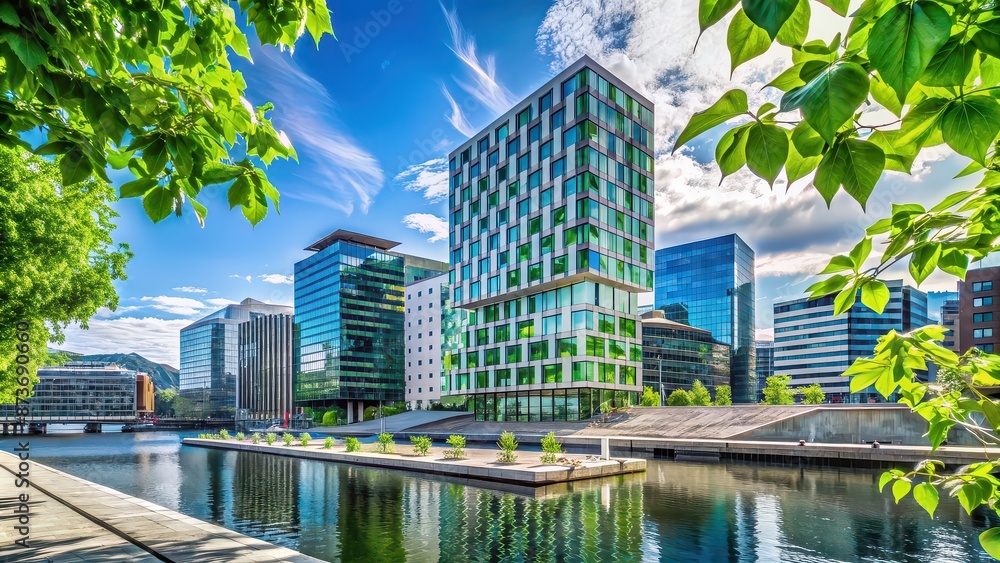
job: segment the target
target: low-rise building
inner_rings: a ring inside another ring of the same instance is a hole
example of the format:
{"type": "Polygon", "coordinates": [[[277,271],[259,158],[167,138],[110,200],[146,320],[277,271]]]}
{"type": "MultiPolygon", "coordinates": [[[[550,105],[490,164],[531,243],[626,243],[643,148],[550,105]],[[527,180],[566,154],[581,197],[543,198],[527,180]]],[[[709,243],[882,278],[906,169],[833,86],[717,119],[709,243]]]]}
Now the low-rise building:
{"type": "Polygon", "coordinates": [[[405,399],[410,409],[429,409],[432,403],[440,402],[441,393],[440,382],[442,372],[442,321],[448,290],[447,273],[415,282],[406,286],[405,291],[406,320],[404,333],[406,338],[405,399]]]}
{"type": "Polygon", "coordinates": [[[655,310],[642,314],[642,356],[643,362],[642,385],[651,387],[660,394],[662,403],[676,389],[689,390],[695,380],[701,381],[714,397],[717,386],[730,384],[730,346],[713,340],[711,332],[666,319],[662,311],[655,310]]]}
{"type": "Polygon", "coordinates": [[[153,414],[155,406],[155,390],[152,378],[147,374],[139,372],[136,376],[136,414],[140,416],[147,416],[153,414]]]}
{"type": "Polygon", "coordinates": [[[958,350],[961,354],[974,347],[984,352],[995,353],[1000,350],[1000,286],[1000,266],[968,270],[964,281],[958,281],[959,303],[959,312],[957,325],[954,330],[958,337],[958,350]]]}

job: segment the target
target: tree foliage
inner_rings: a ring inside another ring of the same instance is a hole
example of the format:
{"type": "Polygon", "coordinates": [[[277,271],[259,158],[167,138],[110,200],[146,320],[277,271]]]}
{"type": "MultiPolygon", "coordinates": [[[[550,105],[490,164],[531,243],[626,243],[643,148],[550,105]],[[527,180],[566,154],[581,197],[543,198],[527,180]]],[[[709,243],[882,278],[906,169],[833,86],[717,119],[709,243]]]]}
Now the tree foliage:
{"type": "Polygon", "coordinates": [[[668,406],[691,406],[691,398],[690,393],[682,389],[676,389],[668,396],[666,402],[668,406]]]}
{"type": "Polygon", "coordinates": [[[821,404],[825,402],[826,395],[822,388],[817,382],[808,386],[799,389],[799,391],[803,396],[802,404],[821,404]]]}
{"type": "Polygon", "coordinates": [[[732,406],[732,396],[731,387],[728,385],[722,385],[717,387],[716,388],[715,406],[732,406]]]}
{"type": "Polygon", "coordinates": [[[695,380],[690,391],[688,392],[690,397],[690,404],[693,406],[710,406],[712,402],[710,393],[700,380],[695,380]]]}
{"type": "Polygon", "coordinates": [[[656,392],[655,392],[651,386],[644,386],[640,401],[640,406],[660,406],[660,395],[656,392]]]}
{"type": "MultiPolygon", "coordinates": [[[[922,150],[943,144],[971,161],[958,177],[983,171],[980,183],[970,190],[954,191],[929,209],[917,204],[893,203],[890,217],[877,220],[849,253],[833,257],[821,274],[829,276],[809,288],[813,296],[835,295],[834,314],[846,312],[857,301],[880,313],[889,301],[889,291],[877,276],[895,263],[905,263],[918,285],[936,270],[963,278],[970,262],[993,253],[1000,235],[1000,164],[996,148],[1000,125],[1000,11],[988,0],[864,0],[849,17],[847,0],[781,0],[777,2],[700,0],[699,23],[703,30],[736,10],[729,27],[728,46],[734,67],[765,52],[775,40],[791,49],[791,64],[768,84],[778,103],[767,103],[752,111],[742,90],[729,91],[714,106],[694,115],[678,139],[678,146],[711,128],[736,118],[749,119],[723,133],[715,154],[724,176],[745,167],[771,184],[783,169],[789,182],[807,178],[828,204],[841,189],[864,207],[884,170],[908,173],[922,150]],[[808,40],[810,6],[824,5],[847,20],[847,31],[830,41],[808,40]],[[879,256],[871,255],[876,241],[883,247],[879,256]],[[893,114],[886,123],[879,115],[893,114]]],[[[987,443],[995,443],[1000,424],[1000,407],[976,388],[1000,385],[1000,358],[974,349],[960,356],[940,345],[946,329],[931,325],[903,335],[893,331],[881,338],[872,358],[859,359],[847,372],[853,393],[872,386],[887,399],[894,394],[928,421],[931,446],[936,450],[953,426],[961,425],[987,443]],[[965,391],[916,381],[914,371],[926,369],[929,360],[968,384],[965,391]]],[[[915,501],[933,516],[940,489],[957,498],[968,512],[984,504],[1000,512],[999,481],[992,474],[1000,462],[986,461],[942,477],[939,462],[926,461],[910,473],[896,470],[883,475],[880,488],[891,483],[896,503],[912,492],[915,501]]],[[[1000,528],[992,528],[979,537],[988,554],[1000,558],[1000,528]]]]}
{"type": "Polygon", "coordinates": [[[787,375],[774,375],[766,378],[766,385],[763,391],[763,399],[760,404],[771,405],[787,405],[794,404],[794,393],[790,387],[791,376],[787,375]]]}
{"type": "Polygon", "coordinates": [[[63,186],[57,165],[23,151],[0,146],[0,403],[13,403],[18,382],[16,356],[23,353],[28,359],[29,380],[36,381],[37,367],[48,362],[47,345],[49,341],[60,343],[64,341],[63,330],[69,323],[79,322],[83,327],[100,307],[117,308],[118,300],[112,282],[125,279],[125,265],[132,255],[126,245],[114,245],[111,236],[117,215],[108,204],[116,199],[113,188],[101,182],[91,180],[63,186]]]}
{"type": "Polygon", "coordinates": [[[229,208],[239,206],[252,225],[263,219],[271,203],[277,209],[279,195],[261,167],[278,158],[297,158],[285,134],[276,130],[267,116],[272,104],[252,105],[245,97],[246,84],[242,75],[231,67],[230,53],[250,61],[249,39],[236,21],[243,16],[260,43],[289,49],[307,32],[316,43],[333,29],[325,0],[256,0],[183,2],[179,0],[96,0],[84,3],[18,0],[0,5],[0,92],[0,145],[33,149],[36,154],[57,157],[63,185],[72,185],[94,174],[108,182],[106,167],[128,170],[135,178],[121,186],[121,197],[141,197],[148,216],[158,222],[189,203],[201,222],[208,210],[196,199],[206,185],[227,184],[229,208]],[[32,148],[25,139],[43,131],[46,141],[32,148]]]}

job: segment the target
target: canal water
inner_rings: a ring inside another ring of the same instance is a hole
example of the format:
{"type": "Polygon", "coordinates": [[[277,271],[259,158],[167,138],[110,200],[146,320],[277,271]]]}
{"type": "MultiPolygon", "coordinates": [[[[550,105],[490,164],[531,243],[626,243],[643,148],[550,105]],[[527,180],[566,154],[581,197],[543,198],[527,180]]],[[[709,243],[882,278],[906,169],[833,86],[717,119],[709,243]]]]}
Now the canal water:
{"type": "MultiPolygon", "coordinates": [[[[476,487],[411,474],[271,456],[179,446],[186,433],[155,432],[134,434],[54,434],[30,437],[31,458],[74,475],[230,529],[331,561],[698,561],[928,561],[957,562],[990,560],[978,545],[977,534],[1000,521],[985,510],[970,517],[951,499],[945,499],[933,521],[909,498],[897,507],[889,495],[877,492],[878,471],[796,468],[727,463],[691,463],[650,460],[647,473],[578,483],[532,494],[527,488],[504,492],[488,486],[476,487]]],[[[4,437],[0,449],[11,451],[15,443],[4,437]]]]}

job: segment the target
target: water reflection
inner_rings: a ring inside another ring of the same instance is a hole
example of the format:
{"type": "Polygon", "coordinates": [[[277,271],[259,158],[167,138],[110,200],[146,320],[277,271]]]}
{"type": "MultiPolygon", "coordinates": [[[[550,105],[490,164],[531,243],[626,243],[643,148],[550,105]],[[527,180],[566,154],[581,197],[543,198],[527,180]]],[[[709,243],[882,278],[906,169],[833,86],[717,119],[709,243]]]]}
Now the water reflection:
{"type": "MultiPolygon", "coordinates": [[[[490,560],[587,561],[810,561],[849,560],[904,561],[988,561],[978,546],[978,532],[1000,521],[988,511],[969,517],[951,499],[944,499],[933,522],[911,499],[898,506],[877,491],[878,472],[650,461],[648,473],[532,490],[514,488],[502,491],[452,480],[272,456],[177,446],[177,434],[33,437],[32,459],[190,515],[330,561],[486,561],[490,560]]],[[[9,440],[0,443],[7,451],[14,446],[9,440]]]]}

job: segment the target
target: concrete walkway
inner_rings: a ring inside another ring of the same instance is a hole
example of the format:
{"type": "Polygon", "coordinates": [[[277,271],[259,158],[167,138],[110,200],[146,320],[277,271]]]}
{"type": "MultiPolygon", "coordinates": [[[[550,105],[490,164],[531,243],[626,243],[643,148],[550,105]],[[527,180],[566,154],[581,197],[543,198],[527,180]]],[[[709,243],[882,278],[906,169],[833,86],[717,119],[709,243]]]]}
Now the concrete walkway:
{"type": "Polygon", "coordinates": [[[315,562],[320,560],[195,519],[165,508],[33,462],[29,464],[30,486],[17,488],[15,482],[19,459],[10,453],[0,452],[0,502],[0,562],[82,562],[140,562],[153,561],[200,562],[223,561],[255,562],[272,561],[315,562]],[[18,494],[29,494],[29,547],[25,548],[13,543],[22,537],[14,527],[19,525],[13,511],[19,506],[18,494]]]}

